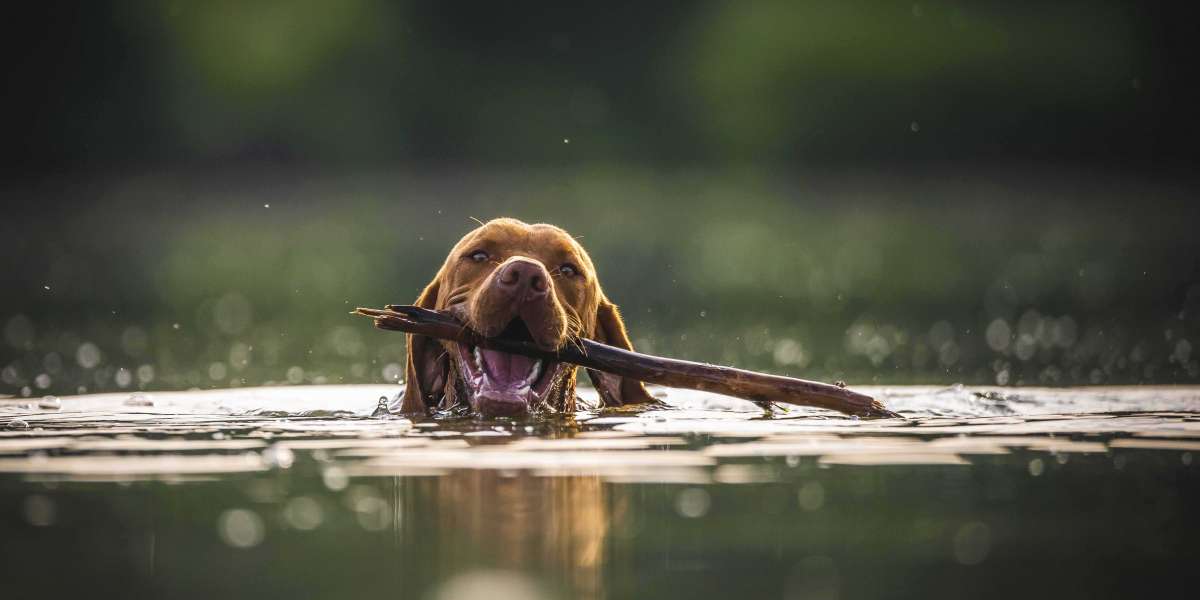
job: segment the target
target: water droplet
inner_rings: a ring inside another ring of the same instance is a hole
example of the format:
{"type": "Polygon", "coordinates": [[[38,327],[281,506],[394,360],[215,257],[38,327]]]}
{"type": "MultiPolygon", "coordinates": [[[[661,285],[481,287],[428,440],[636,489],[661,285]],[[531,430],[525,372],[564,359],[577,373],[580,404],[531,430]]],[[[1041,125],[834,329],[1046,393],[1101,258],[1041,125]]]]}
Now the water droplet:
{"type": "Polygon", "coordinates": [[[133,375],[131,371],[125,367],[121,367],[116,372],[114,376],[114,380],[117,386],[121,388],[125,388],[132,384],[133,375]]]}
{"type": "Polygon", "coordinates": [[[404,367],[397,363],[389,363],[382,368],[382,375],[383,379],[388,382],[399,382],[400,378],[404,375],[404,367]]]}
{"type": "Polygon", "coordinates": [[[152,364],[143,364],[138,367],[136,372],[137,378],[139,383],[144,385],[152,382],[155,377],[155,370],[152,364]]]}
{"type": "Polygon", "coordinates": [[[283,516],[288,525],[298,530],[307,531],[315,529],[323,522],[324,515],[320,504],[313,498],[306,496],[299,496],[288,501],[283,510],[283,516]]]}
{"type": "Polygon", "coordinates": [[[17,430],[27,430],[30,426],[25,420],[17,418],[19,419],[14,419],[8,422],[7,427],[8,429],[17,430]]]}
{"type": "Polygon", "coordinates": [[[1012,331],[1010,326],[1007,321],[1001,318],[997,318],[990,322],[985,331],[985,339],[989,347],[996,352],[1003,352],[1007,350],[1012,341],[1012,331]]]}
{"type": "Polygon", "coordinates": [[[39,408],[50,410],[57,410],[61,409],[61,401],[58,397],[51,395],[46,395],[38,403],[39,408]]]}
{"type": "Polygon", "coordinates": [[[10,364],[0,371],[0,380],[9,385],[17,385],[23,381],[17,368],[14,364],[10,364]]]}
{"type": "Polygon", "coordinates": [[[388,502],[379,497],[373,490],[364,486],[357,486],[350,491],[355,493],[348,492],[348,502],[356,514],[356,520],[364,530],[373,531],[383,531],[392,524],[392,511],[388,502]]]}
{"type": "Polygon", "coordinates": [[[390,417],[391,413],[388,406],[389,400],[387,396],[380,396],[377,402],[377,406],[373,412],[371,417],[390,417]]]}
{"type": "Polygon", "coordinates": [[[707,514],[711,506],[711,498],[708,492],[701,488],[688,488],[683,490],[677,495],[675,505],[676,511],[682,516],[688,518],[698,518],[707,514]]]}
{"type": "Polygon", "coordinates": [[[278,469],[289,469],[294,463],[295,456],[292,450],[286,446],[276,443],[265,449],[262,453],[262,458],[268,467],[278,469]]]}
{"type": "Polygon", "coordinates": [[[76,359],[78,364],[85,369],[89,369],[94,368],[99,365],[102,359],[102,354],[100,350],[94,343],[89,342],[85,342],[76,349],[76,359]]]}
{"type": "Polygon", "coordinates": [[[286,372],[285,376],[288,382],[292,384],[299,384],[303,382],[305,373],[303,368],[299,366],[291,366],[286,372]]]}
{"type": "Polygon", "coordinates": [[[124,402],[125,405],[130,406],[136,406],[145,407],[154,406],[154,400],[142,392],[135,392],[128,397],[124,402]]]}
{"type": "Polygon", "coordinates": [[[803,484],[797,494],[798,505],[805,511],[814,511],[820,509],[823,505],[825,497],[825,492],[823,486],[819,482],[811,481],[803,484]]]}
{"type": "Polygon", "coordinates": [[[1010,372],[1006,369],[997,373],[995,380],[997,385],[1005,386],[1009,383],[1011,376],[1010,372]]]}
{"type": "Polygon", "coordinates": [[[332,491],[340,491],[345,489],[349,482],[349,477],[345,470],[336,466],[330,466],[322,471],[322,480],[326,488],[332,491]]]}
{"type": "Polygon", "coordinates": [[[19,314],[8,320],[3,330],[4,338],[12,347],[19,349],[27,350],[32,349],[33,340],[35,339],[36,330],[33,322],[29,317],[19,314]]]}
{"type": "Polygon", "coordinates": [[[36,376],[34,383],[38,389],[46,389],[51,386],[52,381],[51,377],[47,373],[42,373],[36,376]]]}
{"type": "Polygon", "coordinates": [[[1039,458],[1033,458],[1028,464],[1028,471],[1030,475],[1036,477],[1042,475],[1045,467],[1043,461],[1039,458]]]}
{"type": "Polygon", "coordinates": [[[63,367],[63,361],[61,355],[56,352],[49,352],[43,359],[43,366],[48,374],[57,374],[61,372],[63,367]]]}
{"type": "Polygon", "coordinates": [[[265,536],[265,528],[262,518],[255,512],[245,509],[232,509],[224,511],[219,517],[217,524],[218,532],[221,538],[227,545],[238,548],[249,548],[260,544],[265,536]]]}

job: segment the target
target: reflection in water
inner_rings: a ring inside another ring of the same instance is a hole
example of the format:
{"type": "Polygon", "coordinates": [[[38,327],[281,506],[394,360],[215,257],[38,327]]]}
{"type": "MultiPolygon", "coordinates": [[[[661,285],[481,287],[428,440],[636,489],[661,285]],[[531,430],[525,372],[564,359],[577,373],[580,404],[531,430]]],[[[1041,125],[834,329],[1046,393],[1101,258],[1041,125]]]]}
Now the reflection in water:
{"type": "Polygon", "coordinates": [[[434,600],[541,600],[551,598],[535,580],[518,572],[493,569],[481,569],[466,572],[451,578],[439,587],[433,595],[434,600]]]}
{"type": "Polygon", "coordinates": [[[907,419],[857,420],[816,413],[741,411],[727,399],[696,393],[671,393],[666,407],[638,412],[581,412],[567,423],[462,420],[420,421],[368,417],[382,391],[379,387],[323,386],[155,394],[153,406],[130,406],[126,394],[64,397],[58,409],[44,409],[20,399],[0,400],[0,541],[8,551],[0,565],[12,597],[241,597],[526,599],[601,598],[739,598],[962,597],[964,590],[985,591],[977,596],[1136,596],[1147,580],[1170,583],[1192,574],[1197,488],[1193,455],[1200,450],[1197,388],[1024,389],[1003,394],[968,388],[881,388],[874,390],[907,419]],[[1097,579],[1097,572],[1138,575],[1097,579]],[[65,559],[73,577],[61,577],[65,559]]]}
{"type": "Polygon", "coordinates": [[[481,564],[506,569],[540,571],[562,579],[558,583],[572,591],[572,597],[590,598],[602,596],[602,571],[611,520],[608,494],[599,476],[537,477],[526,472],[514,473],[492,470],[451,471],[421,488],[435,507],[440,533],[437,552],[439,568],[449,573],[481,564]]]}

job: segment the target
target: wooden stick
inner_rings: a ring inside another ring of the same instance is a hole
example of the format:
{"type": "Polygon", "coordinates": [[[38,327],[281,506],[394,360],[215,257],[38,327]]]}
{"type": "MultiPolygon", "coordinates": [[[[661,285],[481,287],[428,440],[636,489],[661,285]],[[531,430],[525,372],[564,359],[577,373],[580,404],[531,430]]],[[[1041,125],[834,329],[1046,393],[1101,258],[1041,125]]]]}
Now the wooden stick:
{"type": "Polygon", "coordinates": [[[642,354],[610,346],[588,339],[577,339],[556,352],[545,351],[531,342],[481,336],[446,313],[405,305],[388,305],[385,310],[358,308],[352,313],[373,318],[378,328],[428,336],[510,353],[564,362],[664,386],[707,391],[750,400],[765,408],[776,402],[819,407],[862,417],[900,417],[869,396],[851,391],[841,386],[733,368],[642,354]]]}

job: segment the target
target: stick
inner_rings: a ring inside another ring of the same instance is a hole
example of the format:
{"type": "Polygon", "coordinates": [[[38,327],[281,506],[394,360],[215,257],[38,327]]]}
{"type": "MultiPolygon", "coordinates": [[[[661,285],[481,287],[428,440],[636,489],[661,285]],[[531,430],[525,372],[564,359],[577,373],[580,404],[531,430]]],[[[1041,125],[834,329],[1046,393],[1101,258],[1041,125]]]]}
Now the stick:
{"type": "Polygon", "coordinates": [[[388,305],[385,310],[358,308],[352,313],[373,318],[378,328],[433,337],[505,352],[564,362],[668,387],[701,390],[746,399],[766,408],[775,402],[819,407],[861,417],[900,417],[869,396],[851,391],[841,386],[733,368],[654,356],[621,349],[587,339],[578,339],[555,352],[543,350],[531,342],[481,336],[446,313],[405,305],[388,305]]]}

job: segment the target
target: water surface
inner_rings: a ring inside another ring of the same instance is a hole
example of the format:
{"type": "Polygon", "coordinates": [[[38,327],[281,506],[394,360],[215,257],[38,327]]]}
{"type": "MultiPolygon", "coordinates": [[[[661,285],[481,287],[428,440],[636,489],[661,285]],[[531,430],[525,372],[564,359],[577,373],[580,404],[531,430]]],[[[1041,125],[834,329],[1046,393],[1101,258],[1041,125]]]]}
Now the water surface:
{"type": "Polygon", "coordinates": [[[749,403],[710,394],[659,390],[668,406],[645,411],[593,410],[545,419],[424,421],[372,417],[380,397],[394,397],[397,386],[294,386],[190,392],[0,400],[0,524],[7,589],[19,594],[159,597],[699,598],[813,598],[1014,596],[1125,597],[1196,582],[1197,466],[1200,442],[1200,387],[1064,388],[864,387],[907,418],[863,421],[813,409],[763,411],[749,403]]]}

